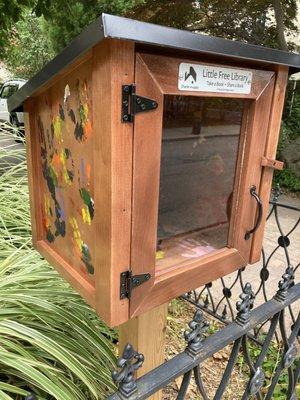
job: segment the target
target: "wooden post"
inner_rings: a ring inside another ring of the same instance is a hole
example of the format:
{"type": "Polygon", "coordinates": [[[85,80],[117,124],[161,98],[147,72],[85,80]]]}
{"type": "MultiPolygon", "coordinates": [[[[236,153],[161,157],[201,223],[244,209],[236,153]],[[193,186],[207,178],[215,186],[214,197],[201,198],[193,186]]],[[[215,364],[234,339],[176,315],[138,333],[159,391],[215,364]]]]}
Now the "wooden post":
{"type": "MultiPolygon", "coordinates": [[[[130,343],[134,348],[136,350],[144,355],[145,359],[143,366],[137,373],[137,377],[140,377],[156,367],[165,361],[164,355],[167,317],[168,304],[164,304],[130,320],[119,327],[119,355],[122,352],[126,344],[130,343]]],[[[148,398],[151,400],[161,400],[162,396],[161,391],[148,398]]]]}

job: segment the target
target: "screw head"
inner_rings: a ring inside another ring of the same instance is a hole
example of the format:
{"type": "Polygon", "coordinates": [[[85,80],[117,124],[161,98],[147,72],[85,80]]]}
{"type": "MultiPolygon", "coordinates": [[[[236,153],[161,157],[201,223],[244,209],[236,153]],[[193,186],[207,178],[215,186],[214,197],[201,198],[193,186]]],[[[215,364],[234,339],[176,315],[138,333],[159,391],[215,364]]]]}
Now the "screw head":
{"type": "Polygon", "coordinates": [[[126,84],[123,88],[123,90],[125,93],[129,93],[129,86],[127,85],[126,84]]]}

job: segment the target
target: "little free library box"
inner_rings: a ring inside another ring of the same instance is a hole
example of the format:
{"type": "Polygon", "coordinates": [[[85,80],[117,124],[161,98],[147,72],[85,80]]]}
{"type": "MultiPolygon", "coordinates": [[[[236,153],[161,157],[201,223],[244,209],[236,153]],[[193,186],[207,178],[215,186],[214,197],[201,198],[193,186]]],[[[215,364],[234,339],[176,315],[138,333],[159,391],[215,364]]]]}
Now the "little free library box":
{"type": "Polygon", "coordinates": [[[184,293],[259,260],[271,186],[273,170],[283,168],[275,158],[288,74],[300,71],[300,55],[182,31],[103,14],[42,70],[8,100],[10,113],[24,108],[33,238],[34,246],[71,284],[110,326],[119,325],[129,319],[184,293]]]}

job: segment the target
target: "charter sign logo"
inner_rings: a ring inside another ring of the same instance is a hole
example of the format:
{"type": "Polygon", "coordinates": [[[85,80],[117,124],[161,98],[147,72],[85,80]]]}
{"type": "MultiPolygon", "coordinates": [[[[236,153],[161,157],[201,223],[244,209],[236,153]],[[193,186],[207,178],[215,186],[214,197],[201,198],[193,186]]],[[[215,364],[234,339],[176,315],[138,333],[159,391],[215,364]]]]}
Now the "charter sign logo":
{"type": "Polygon", "coordinates": [[[227,93],[248,94],[251,92],[252,78],[252,72],[247,70],[234,69],[234,68],[219,67],[197,64],[181,63],[179,67],[178,85],[178,89],[182,91],[186,90],[191,91],[217,92],[222,93],[227,93]]]}

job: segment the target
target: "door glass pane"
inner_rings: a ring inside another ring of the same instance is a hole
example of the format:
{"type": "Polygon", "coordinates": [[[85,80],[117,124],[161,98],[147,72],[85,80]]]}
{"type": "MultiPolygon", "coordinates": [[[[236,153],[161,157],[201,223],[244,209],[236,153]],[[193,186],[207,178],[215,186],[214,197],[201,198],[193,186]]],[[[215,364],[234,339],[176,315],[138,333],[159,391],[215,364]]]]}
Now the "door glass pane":
{"type": "Polygon", "coordinates": [[[165,96],[164,105],[161,166],[158,224],[157,263],[168,266],[180,263],[190,259],[197,258],[227,246],[232,197],[244,100],[215,98],[207,98],[191,96],[169,96],[165,96]]]}

